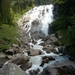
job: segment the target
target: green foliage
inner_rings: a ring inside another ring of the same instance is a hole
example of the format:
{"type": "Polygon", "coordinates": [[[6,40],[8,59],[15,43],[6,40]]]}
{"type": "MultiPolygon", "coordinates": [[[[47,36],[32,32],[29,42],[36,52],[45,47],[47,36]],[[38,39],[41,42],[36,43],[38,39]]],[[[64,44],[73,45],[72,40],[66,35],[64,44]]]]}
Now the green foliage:
{"type": "Polygon", "coordinates": [[[67,0],[56,0],[55,3],[60,4],[64,4],[67,0]]]}
{"type": "Polygon", "coordinates": [[[0,27],[0,52],[3,51],[3,52],[8,49],[8,48],[12,46],[13,43],[19,44],[20,43],[16,40],[17,36],[18,38],[19,36],[17,32],[18,27],[16,26],[11,26],[4,24],[3,23],[0,27]]]}
{"type": "Polygon", "coordinates": [[[73,0],[56,0],[56,4],[58,5],[58,9],[59,17],[55,22],[54,20],[53,27],[54,31],[55,31],[59,34],[57,35],[62,35],[63,39],[62,37],[59,41],[60,44],[65,46],[67,51],[70,55],[75,55],[75,40],[74,42],[75,38],[75,1],[73,0]]]}
{"type": "Polygon", "coordinates": [[[12,22],[13,17],[10,16],[12,15],[10,10],[11,6],[10,0],[1,0],[0,5],[0,22],[8,24],[10,24],[11,26],[12,22]]]}
{"type": "Polygon", "coordinates": [[[34,4],[37,5],[47,5],[53,3],[53,0],[34,0],[34,4]]]}
{"type": "Polygon", "coordinates": [[[63,17],[60,17],[52,23],[53,25],[53,27],[52,27],[54,31],[56,31],[62,29],[66,29],[67,27],[66,23],[66,19],[63,15],[63,17]]]}
{"type": "Polygon", "coordinates": [[[33,7],[34,5],[34,0],[14,0],[16,1],[12,1],[14,2],[12,6],[13,11],[16,13],[17,13],[21,14],[23,10],[27,9],[29,7],[33,7]]]}

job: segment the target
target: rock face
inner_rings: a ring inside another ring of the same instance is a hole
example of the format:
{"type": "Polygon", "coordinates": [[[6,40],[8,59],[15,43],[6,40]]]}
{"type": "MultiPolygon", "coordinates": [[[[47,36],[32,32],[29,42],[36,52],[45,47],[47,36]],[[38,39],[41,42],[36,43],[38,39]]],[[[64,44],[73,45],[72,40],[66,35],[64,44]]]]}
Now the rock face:
{"type": "Polygon", "coordinates": [[[28,74],[21,70],[17,65],[11,63],[7,63],[9,64],[4,65],[2,69],[0,69],[0,75],[28,75],[28,74]]]}
{"type": "Polygon", "coordinates": [[[32,36],[30,37],[37,39],[39,39],[45,36],[46,35],[42,32],[41,28],[42,26],[40,20],[36,19],[32,21],[32,22],[31,30],[30,31],[32,36]]]}
{"type": "Polygon", "coordinates": [[[29,58],[23,54],[16,54],[14,55],[13,55],[11,59],[9,61],[10,63],[14,63],[18,65],[25,63],[29,61],[29,58]]]}
{"type": "Polygon", "coordinates": [[[58,71],[58,75],[75,75],[75,69],[71,66],[62,66],[62,67],[57,69],[58,71]]]}
{"type": "Polygon", "coordinates": [[[50,62],[48,61],[52,61],[56,59],[50,56],[45,56],[43,57],[42,58],[42,62],[40,66],[43,66],[44,64],[50,62]]]}

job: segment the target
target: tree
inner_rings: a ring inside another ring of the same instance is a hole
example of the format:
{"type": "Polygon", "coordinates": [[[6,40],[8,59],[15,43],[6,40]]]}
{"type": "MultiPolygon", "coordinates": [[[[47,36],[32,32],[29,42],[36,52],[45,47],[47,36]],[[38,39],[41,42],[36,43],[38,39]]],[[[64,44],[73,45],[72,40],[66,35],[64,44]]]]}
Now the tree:
{"type": "Polygon", "coordinates": [[[0,3],[0,21],[3,23],[7,23],[11,24],[12,23],[12,19],[10,10],[11,6],[10,0],[1,0],[0,3]]]}

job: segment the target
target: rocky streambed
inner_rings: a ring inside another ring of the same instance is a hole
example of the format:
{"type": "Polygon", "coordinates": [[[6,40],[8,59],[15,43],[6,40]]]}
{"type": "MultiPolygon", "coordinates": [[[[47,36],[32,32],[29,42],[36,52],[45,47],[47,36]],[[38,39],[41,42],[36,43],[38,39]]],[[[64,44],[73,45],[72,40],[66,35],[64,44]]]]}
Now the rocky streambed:
{"type": "Polygon", "coordinates": [[[0,71],[0,75],[75,75],[75,62],[73,62],[69,60],[67,55],[65,55],[64,48],[63,46],[59,46],[59,43],[58,45],[57,40],[61,38],[58,38],[57,37],[55,33],[49,35],[51,27],[51,23],[54,21],[53,8],[54,8],[52,4],[48,5],[45,5],[37,7],[35,7],[25,14],[23,16],[19,21],[18,24],[20,28],[20,32],[21,38],[19,40],[21,44],[21,46],[14,44],[13,45],[11,49],[10,47],[10,49],[6,51],[7,56],[3,56],[7,58],[7,60],[5,61],[1,62],[3,61],[0,62],[1,68],[0,71]],[[1,63],[2,62],[2,65],[1,63]]]}

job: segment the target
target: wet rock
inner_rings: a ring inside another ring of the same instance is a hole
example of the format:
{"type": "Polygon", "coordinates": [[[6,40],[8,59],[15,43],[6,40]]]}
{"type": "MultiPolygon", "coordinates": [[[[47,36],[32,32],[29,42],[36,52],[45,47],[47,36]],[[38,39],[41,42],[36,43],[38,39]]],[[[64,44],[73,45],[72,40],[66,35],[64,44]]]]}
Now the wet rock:
{"type": "Polygon", "coordinates": [[[40,50],[38,50],[30,49],[28,52],[29,57],[30,56],[34,56],[39,55],[41,54],[40,50]]]}
{"type": "Polygon", "coordinates": [[[59,48],[58,46],[59,53],[63,53],[64,51],[64,47],[60,46],[59,48]]]}
{"type": "Polygon", "coordinates": [[[11,55],[7,55],[6,57],[9,61],[12,57],[11,55]]]}
{"type": "Polygon", "coordinates": [[[25,71],[30,68],[31,68],[32,64],[33,63],[25,63],[21,65],[20,68],[25,71]]]}
{"type": "Polygon", "coordinates": [[[53,41],[49,38],[51,37],[47,36],[43,38],[43,41],[45,41],[45,44],[49,45],[53,44],[53,41]]]}
{"type": "MultiPolygon", "coordinates": [[[[30,47],[29,43],[30,41],[29,37],[27,35],[23,35],[25,36],[21,36],[23,37],[19,40],[21,40],[22,47],[26,49],[29,49],[30,47]]],[[[25,33],[24,32],[24,34],[25,34],[25,33]]]]}
{"type": "Polygon", "coordinates": [[[34,40],[32,40],[32,43],[34,44],[38,43],[34,40]]]}
{"type": "Polygon", "coordinates": [[[53,52],[53,53],[58,54],[59,54],[59,51],[55,49],[53,52]]]}
{"type": "Polygon", "coordinates": [[[63,66],[60,68],[58,68],[58,75],[75,75],[75,69],[71,66],[63,66]]]}
{"type": "Polygon", "coordinates": [[[56,59],[50,56],[45,56],[43,57],[42,58],[42,62],[40,66],[43,66],[44,64],[50,62],[48,61],[52,61],[56,59]]]}
{"type": "Polygon", "coordinates": [[[38,19],[36,19],[32,21],[32,25],[39,25],[39,23],[40,23],[38,19]]]}
{"type": "Polygon", "coordinates": [[[46,43],[44,42],[38,45],[46,46],[46,43]]]}
{"type": "Polygon", "coordinates": [[[49,36],[53,43],[57,41],[58,40],[55,35],[56,34],[52,34],[49,36]]]}
{"type": "MultiPolygon", "coordinates": [[[[55,69],[48,67],[46,67],[40,75],[52,75],[51,72],[51,71],[55,69]]],[[[55,75],[55,74],[54,73],[54,75],[55,75]]]]}
{"type": "Polygon", "coordinates": [[[29,58],[23,54],[17,54],[13,55],[11,59],[9,61],[10,63],[14,63],[18,65],[25,63],[27,63],[29,60],[29,58]]]}
{"type": "Polygon", "coordinates": [[[53,46],[51,46],[47,45],[49,46],[44,46],[43,49],[44,50],[48,53],[53,52],[55,50],[53,46]]]}
{"type": "Polygon", "coordinates": [[[37,39],[41,39],[46,36],[45,35],[41,30],[42,29],[37,30],[38,28],[36,27],[34,32],[32,29],[31,36],[32,34],[31,38],[33,39],[33,38],[37,40],[37,39]],[[37,29],[36,29],[36,28],[37,28],[37,29]]]}
{"type": "Polygon", "coordinates": [[[74,61],[75,59],[75,57],[71,56],[69,58],[70,61],[74,61]]]}
{"type": "Polygon", "coordinates": [[[49,36],[52,32],[52,23],[47,24],[49,25],[48,30],[48,31],[49,36]]]}
{"type": "Polygon", "coordinates": [[[29,75],[26,73],[22,70],[16,65],[11,63],[7,63],[9,64],[4,65],[0,71],[0,75],[29,75]]]}
{"type": "Polygon", "coordinates": [[[59,8],[58,10],[58,5],[54,4],[53,15],[54,15],[54,19],[57,19],[59,15],[58,12],[59,8]]]}
{"type": "Polygon", "coordinates": [[[36,69],[38,70],[31,70],[29,71],[30,75],[37,75],[40,70],[41,69],[36,69]]]}

